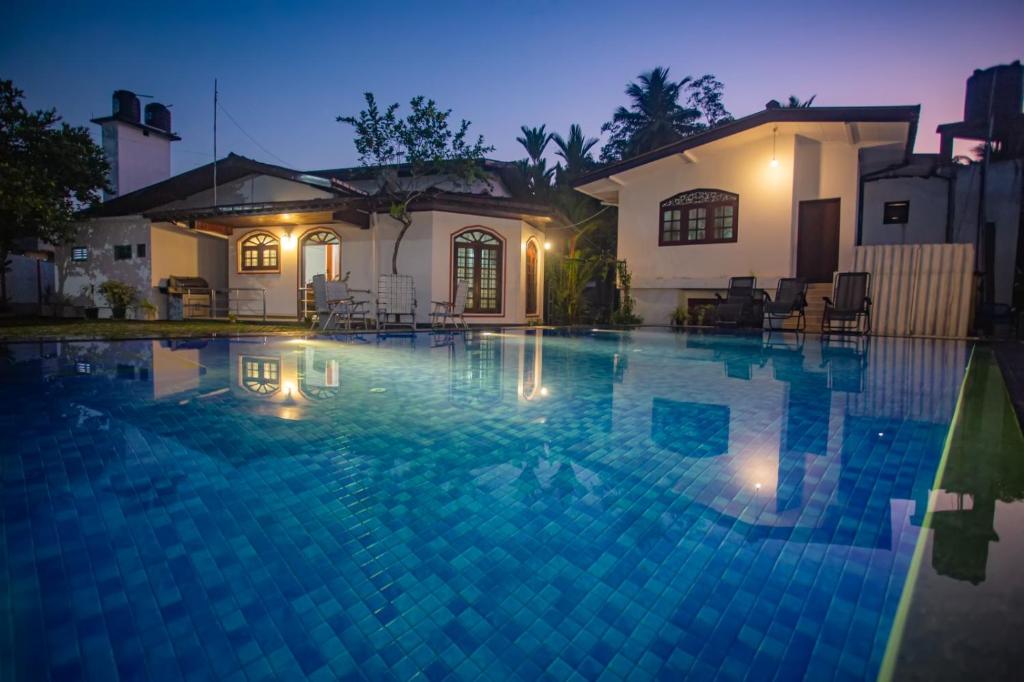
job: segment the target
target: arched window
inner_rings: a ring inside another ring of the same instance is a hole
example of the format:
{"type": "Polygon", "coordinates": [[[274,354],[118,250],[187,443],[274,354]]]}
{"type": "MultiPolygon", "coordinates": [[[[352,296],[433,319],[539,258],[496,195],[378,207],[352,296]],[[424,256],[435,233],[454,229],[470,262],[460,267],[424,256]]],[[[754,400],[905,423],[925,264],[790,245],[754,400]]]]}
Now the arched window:
{"type": "Polygon", "coordinates": [[[525,288],[526,298],[526,316],[537,315],[538,309],[538,250],[536,241],[531,239],[527,244],[526,250],[525,271],[526,284],[525,288]]]}
{"type": "Polygon", "coordinates": [[[738,238],[738,194],[715,189],[695,189],[678,194],[661,202],[660,213],[659,245],[667,245],[736,242],[738,238]]]}
{"type": "Polygon", "coordinates": [[[275,393],[280,387],[280,360],[273,358],[250,356],[242,356],[240,360],[242,385],[246,390],[261,395],[269,395],[275,393]]]}
{"type": "Polygon", "coordinates": [[[463,280],[470,283],[465,313],[501,314],[503,301],[503,276],[504,248],[502,240],[492,233],[483,229],[471,229],[456,235],[453,241],[453,291],[458,281],[463,280]]]}
{"type": "Polygon", "coordinates": [[[280,243],[276,236],[266,232],[257,232],[246,236],[239,242],[239,271],[243,273],[266,273],[271,272],[275,273],[280,271],[280,243]]]}

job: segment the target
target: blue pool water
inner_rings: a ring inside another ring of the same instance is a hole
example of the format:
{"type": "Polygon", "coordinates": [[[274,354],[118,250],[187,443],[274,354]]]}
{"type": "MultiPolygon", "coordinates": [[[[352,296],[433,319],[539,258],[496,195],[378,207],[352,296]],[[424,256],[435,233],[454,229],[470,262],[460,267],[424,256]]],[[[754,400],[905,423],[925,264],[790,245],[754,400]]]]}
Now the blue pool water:
{"type": "Polygon", "coordinates": [[[0,512],[0,679],[525,679],[866,679],[878,673],[970,349],[961,343],[878,339],[847,346],[808,339],[630,333],[565,334],[513,331],[344,340],[261,339],[10,345],[0,358],[1,505],[0,512]]]}

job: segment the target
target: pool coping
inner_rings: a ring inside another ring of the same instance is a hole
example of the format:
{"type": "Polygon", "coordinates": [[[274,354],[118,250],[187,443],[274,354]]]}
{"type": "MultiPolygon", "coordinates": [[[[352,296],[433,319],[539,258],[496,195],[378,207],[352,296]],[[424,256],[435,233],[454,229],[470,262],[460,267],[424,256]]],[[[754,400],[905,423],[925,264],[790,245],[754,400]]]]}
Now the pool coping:
{"type": "MultiPolygon", "coordinates": [[[[880,682],[892,682],[905,630],[911,602],[921,570],[930,527],[934,513],[933,495],[929,495],[928,506],[922,521],[907,576],[904,582],[894,621],[891,627],[880,669],[876,679],[880,682]]],[[[944,475],[955,434],[959,425],[967,381],[972,369],[977,345],[973,345],[960,385],[954,410],[930,492],[938,490],[944,475]]]]}

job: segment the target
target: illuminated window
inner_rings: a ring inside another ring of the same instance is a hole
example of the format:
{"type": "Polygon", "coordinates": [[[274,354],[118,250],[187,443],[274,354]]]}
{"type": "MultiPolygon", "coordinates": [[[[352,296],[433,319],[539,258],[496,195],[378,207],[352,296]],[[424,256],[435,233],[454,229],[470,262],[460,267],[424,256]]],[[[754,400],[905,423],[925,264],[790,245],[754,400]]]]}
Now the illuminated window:
{"type": "Polygon", "coordinates": [[[538,250],[536,241],[530,240],[527,245],[526,252],[525,268],[526,284],[526,315],[536,315],[538,311],[538,250]]]}
{"type": "Polygon", "coordinates": [[[240,361],[242,386],[251,392],[261,395],[268,395],[276,392],[280,387],[280,364],[279,359],[247,356],[243,356],[240,361]]]}
{"type": "Polygon", "coordinates": [[[273,235],[263,232],[258,232],[247,236],[239,242],[239,272],[257,273],[264,272],[279,272],[280,268],[279,262],[280,252],[279,240],[273,235]]]}
{"type": "Polygon", "coordinates": [[[79,262],[87,261],[89,256],[89,247],[74,247],[72,250],[72,261],[79,262]]]}
{"type": "Polygon", "coordinates": [[[482,229],[472,229],[458,234],[453,243],[453,291],[459,280],[470,282],[465,313],[501,314],[502,309],[502,287],[504,255],[502,242],[496,235],[482,229]]]}
{"type": "Polygon", "coordinates": [[[697,189],[678,194],[660,203],[659,245],[669,245],[732,242],[738,239],[738,195],[720,190],[708,189],[697,189]]]}

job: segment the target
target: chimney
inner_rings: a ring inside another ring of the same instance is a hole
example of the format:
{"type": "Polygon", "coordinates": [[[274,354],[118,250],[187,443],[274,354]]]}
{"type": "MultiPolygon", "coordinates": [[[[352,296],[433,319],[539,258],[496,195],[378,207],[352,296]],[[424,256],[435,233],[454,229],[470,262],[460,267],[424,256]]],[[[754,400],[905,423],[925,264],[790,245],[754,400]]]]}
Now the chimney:
{"type": "Polygon", "coordinates": [[[101,126],[102,146],[111,167],[109,180],[110,190],[103,195],[105,201],[161,181],[170,177],[170,143],[181,139],[172,132],[170,111],[167,106],[154,102],[146,105],[144,121],[138,95],[128,90],[116,90],[113,94],[111,115],[91,120],[101,126]]]}

